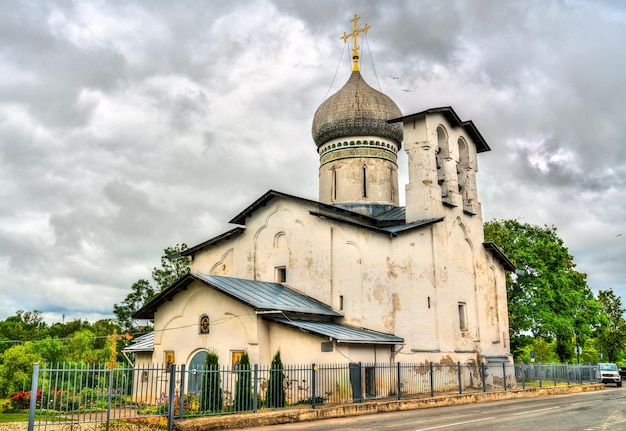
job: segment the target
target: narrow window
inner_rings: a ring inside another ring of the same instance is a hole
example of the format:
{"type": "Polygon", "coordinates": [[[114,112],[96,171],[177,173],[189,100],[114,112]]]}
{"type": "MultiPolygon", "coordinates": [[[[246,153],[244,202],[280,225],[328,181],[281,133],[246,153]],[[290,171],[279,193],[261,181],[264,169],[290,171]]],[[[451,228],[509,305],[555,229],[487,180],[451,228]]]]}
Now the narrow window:
{"type": "Polygon", "coordinates": [[[344,304],[344,299],[343,295],[340,295],[339,298],[339,309],[342,310],[343,310],[344,304]]]}
{"type": "Polygon", "coordinates": [[[275,279],[277,283],[285,283],[286,281],[286,268],[284,267],[277,267],[275,270],[275,279]]]}
{"type": "Polygon", "coordinates": [[[363,197],[367,197],[367,169],[365,165],[364,164],[362,168],[363,186],[363,197]]]}
{"type": "Polygon", "coordinates": [[[427,299],[428,306],[429,310],[431,307],[431,299],[429,295],[427,299]]]}
{"type": "Polygon", "coordinates": [[[466,331],[468,329],[467,325],[466,304],[460,302],[459,304],[458,302],[459,322],[459,326],[462,331],[466,331]]]}
{"type": "Polygon", "coordinates": [[[210,332],[210,321],[209,316],[205,314],[200,317],[199,322],[199,333],[202,334],[209,334],[210,332]]]}
{"type": "Polygon", "coordinates": [[[334,166],[331,170],[332,174],[331,196],[332,201],[336,200],[337,196],[337,179],[336,170],[334,166]]]}

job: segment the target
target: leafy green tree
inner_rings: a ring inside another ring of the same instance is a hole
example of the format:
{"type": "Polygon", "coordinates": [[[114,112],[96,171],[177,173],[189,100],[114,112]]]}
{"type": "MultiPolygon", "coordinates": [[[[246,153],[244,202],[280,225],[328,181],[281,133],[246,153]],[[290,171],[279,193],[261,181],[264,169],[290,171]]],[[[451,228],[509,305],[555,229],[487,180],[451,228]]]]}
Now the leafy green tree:
{"type": "Polygon", "coordinates": [[[274,356],[271,363],[270,374],[268,382],[268,387],[266,395],[266,403],[268,407],[285,407],[284,368],[281,358],[280,351],[279,349],[274,356]]]}
{"type": "Polygon", "coordinates": [[[161,267],[153,269],[152,273],[153,285],[147,279],[140,279],[131,286],[131,291],[122,302],[118,304],[114,304],[113,311],[119,324],[123,331],[132,331],[132,320],[131,316],[145,304],[158,294],[167,288],[179,278],[188,273],[190,269],[191,258],[188,256],[181,256],[179,253],[187,249],[187,245],[183,243],[172,247],[168,247],[164,249],[164,255],[161,259],[161,267]]]}
{"type": "Polygon", "coordinates": [[[182,256],[180,253],[188,248],[187,244],[183,243],[170,247],[164,248],[164,255],[161,259],[161,268],[154,268],[152,272],[152,278],[155,284],[155,288],[157,292],[161,292],[170,286],[181,277],[190,272],[191,257],[187,256],[182,256]]]}
{"type": "Polygon", "coordinates": [[[146,303],[156,295],[157,293],[153,286],[145,279],[140,279],[131,286],[131,291],[122,302],[118,304],[114,304],[113,311],[117,319],[118,324],[126,331],[132,331],[132,316],[134,312],[138,310],[146,303]]]}
{"type": "Polygon", "coordinates": [[[33,370],[33,364],[38,363],[43,363],[44,359],[33,347],[33,343],[26,343],[15,345],[5,351],[2,355],[0,365],[0,395],[6,396],[8,394],[18,391],[27,390],[30,388],[33,370]]]}
{"type": "Polygon", "coordinates": [[[598,301],[604,312],[606,319],[598,329],[597,334],[597,344],[604,356],[603,360],[609,362],[619,362],[624,359],[624,349],[626,346],[626,322],[624,318],[624,311],[620,297],[616,295],[612,289],[600,290],[598,293],[598,301]]]}
{"type": "Polygon", "coordinates": [[[68,358],[68,348],[66,342],[48,337],[42,340],[32,342],[32,351],[36,354],[46,363],[58,363],[65,362],[68,358]]]}
{"type": "Polygon", "coordinates": [[[532,340],[527,337],[528,332],[534,336],[556,341],[555,351],[562,363],[574,356],[574,343],[583,344],[591,333],[593,326],[599,324],[599,306],[586,282],[586,275],[575,270],[573,258],[557,233],[556,227],[540,226],[521,223],[515,220],[494,221],[485,223],[485,240],[495,242],[498,246],[516,265],[518,269],[514,274],[507,274],[507,298],[509,310],[509,324],[511,332],[511,349],[515,355],[522,353],[523,346],[532,340]]]}
{"type": "Polygon", "coordinates": [[[251,381],[251,367],[248,353],[244,352],[238,365],[238,369],[234,371],[237,373],[237,381],[235,390],[234,407],[234,411],[244,411],[251,410],[253,405],[251,381]]]}
{"type": "Polygon", "coordinates": [[[207,353],[205,361],[205,366],[200,395],[200,409],[203,411],[207,411],[218,412],[222,410],[223,404],[223,397],[221,389],[221,379],[219,365],[219,358],[216,352],[211,351],[207,353]]]}
{"type": "Polygon", "coordinates": [[[5,339],[13,341],[29,341],[41,339],[46,337],[47,324],[43,321],[42,312],[37,310],[31,311],[18,310],[14,316],[10,316],[0,323],[0,333],[5,339]]]}

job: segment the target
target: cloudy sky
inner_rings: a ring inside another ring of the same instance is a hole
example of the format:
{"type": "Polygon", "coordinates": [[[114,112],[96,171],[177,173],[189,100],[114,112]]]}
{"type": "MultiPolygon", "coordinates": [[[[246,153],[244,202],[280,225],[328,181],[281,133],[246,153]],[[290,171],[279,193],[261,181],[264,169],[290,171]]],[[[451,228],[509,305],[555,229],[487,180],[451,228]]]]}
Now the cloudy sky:
{"type": "Polygon", "coordinates": [[[42,310],[48,322],[85,318],[91,320],[111,317],[113,304],[123,300],[136,280],[149,277],[165,247],[184,242],[192,246],[232,228],[227,221],[270,188],[316,200],[318,157],[309,131],[314,112],[327,95],[338,90],[349,77],[350,61],[340,38],[355,14],[372,27],[362,45],[362,74],[371,85],[392,97],[406,116],[433,107],[452,106],[463,120],[473,120],[493,150],[479,156],[479,195],[485,220],[512,218],[538,225],[555,225],[593,291],[612,288],[626,301],[626,5],[621,1],[530,0],[301,1],[21,1],[5,0],[0,3],[0,301],[0,320],[20,310],[42,310]]]}

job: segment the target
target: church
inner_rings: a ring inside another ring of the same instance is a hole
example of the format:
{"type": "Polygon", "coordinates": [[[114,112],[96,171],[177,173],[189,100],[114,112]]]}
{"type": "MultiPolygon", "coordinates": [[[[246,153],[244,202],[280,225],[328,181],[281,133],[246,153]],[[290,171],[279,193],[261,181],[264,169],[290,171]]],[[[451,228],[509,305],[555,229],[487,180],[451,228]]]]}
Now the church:
{"type": "Polygon", "coordinates": [[[191,258],[191,271],[146,304],[132,317],[154,320],[154,332],[137,339],[126,351],[135,353],[136,364],[173,363],[191,368],[203,364],[208,351],[217,353],[222,366],[230,367],[247,351],[251,363],[268,365],[279,350],[284,364],[339,363],[392,364],[398,362],[476,364],[494,362],[511,363],[505,273],[516,268],[494,244],[484,242],[483,224],[476,180],[478,155],[491,149],[472,121],[463,121],[451,107],[434,108],[408,115],[403,114],[391,98],[367,84],[360,73],[358,39],[370,26],[359,28],[355,16],[353,30],[342,38],[352,45],[352,73],[343,87],[323,102],[313,116],[311,149],[319,153],[319,201],[315,201],[269,189],[230,220],[234,228],[181,252],[191,258]],[[404,207],[399,202],[398,152],[407,153],[408,171],[404,207]]]}

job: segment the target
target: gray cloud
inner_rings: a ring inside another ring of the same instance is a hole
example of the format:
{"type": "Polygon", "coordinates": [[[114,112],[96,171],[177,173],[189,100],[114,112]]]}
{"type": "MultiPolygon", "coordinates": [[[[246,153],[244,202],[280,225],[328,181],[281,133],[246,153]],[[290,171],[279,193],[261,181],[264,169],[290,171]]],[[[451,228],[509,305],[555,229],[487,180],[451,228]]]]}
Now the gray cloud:
{"type": "Polygon", "coordinates": [[[405,114],[450,104],[462,118],[473,120],[494,151],[479,156],[479,194],[485,218],[515,218],[535,224],[555,224],[593,290],[612,288],[626,298],[626,224],[626,158],[624,120],[626,53],[620,46],[626,35],[626,8],[612,1],[513,2],[481,1],[300,1],[192,2],[62,1],[37,4],[16,0],[3,3],[0,30],[0,152],[0,319],[20,309],[42,309],[47,319],[110,317],[113,303],[121,301],[138,278],[148,278],[164,247],[182,242],[196,244],[229,228],[226,222],[269,188],[316,199],[318,158],[310,134],[311,118],[327,92],[335,92],[350,75],[348,54],[339,38],[356,12],[372,29],[363,45],[362,72],[367,81],[393,97],[405,114]]]}

